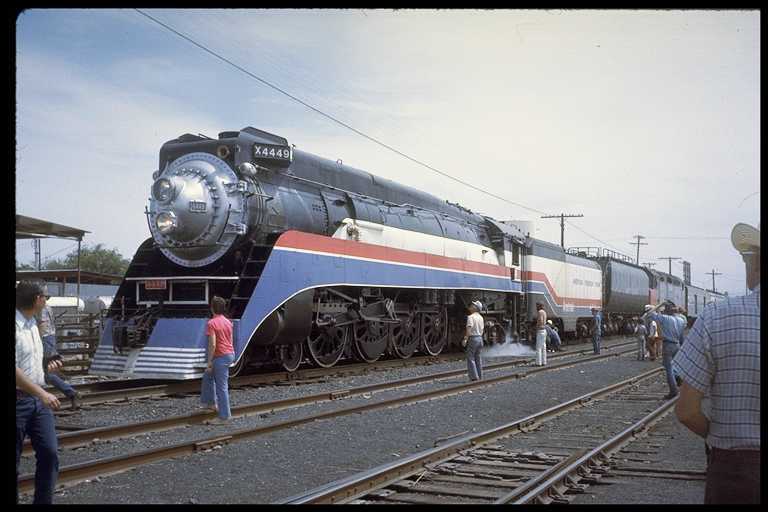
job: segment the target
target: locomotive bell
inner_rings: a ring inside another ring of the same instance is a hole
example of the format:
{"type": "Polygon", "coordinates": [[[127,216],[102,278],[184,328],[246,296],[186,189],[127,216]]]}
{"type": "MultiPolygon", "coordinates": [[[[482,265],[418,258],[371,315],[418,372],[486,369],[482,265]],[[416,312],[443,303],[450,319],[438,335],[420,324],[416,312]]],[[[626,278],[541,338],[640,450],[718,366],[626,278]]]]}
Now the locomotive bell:
{"type": "Polygon", "coordinates": [[[171,163],[157,176],[151,188],[150,207],[148,211],[150,230],[156,243],[165,256],[175,263],[188,267],[199,267],[212,263],[224,254],[232,245],[237,237],[247,232],[247,212],[246,187],[241,186],[237,176],[227,163],[213,155],[201,152],[184,155],[171,163]]]}

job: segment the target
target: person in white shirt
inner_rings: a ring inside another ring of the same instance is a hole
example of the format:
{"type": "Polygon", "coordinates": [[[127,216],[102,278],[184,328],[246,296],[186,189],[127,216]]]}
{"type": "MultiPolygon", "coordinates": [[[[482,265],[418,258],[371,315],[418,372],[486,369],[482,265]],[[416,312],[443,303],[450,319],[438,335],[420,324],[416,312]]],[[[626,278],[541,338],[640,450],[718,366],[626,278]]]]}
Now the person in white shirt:
{"type": "Polygon", "coordinates": [[[482,309],[482,303],[476,299],[468,306],[469,314],[467,319],[465,336],[462,341],[462,346],[466,348],[466,354],[468,370],[470,380],[474,381],[482,379],[482,364],[481,351],[483,344],[484,318],[479,314],[482,309]]]}
{"type": "Polygon", "coordinates": [[[536,358],[536,364],[539,366],[545,366],[547,362],[546,353],[546,341],[547,333],[546,329],[547,319],[547,315],[542,303],[536,303],[537,314],[536,317],[536,344],[535,346],[537,355],[536,358]]]}
{"type": "Polygon", "coordinates": [[[40,284],[22,280],[16,287],[15,344],[16,418],[16,500],[18,504],[18,487],[19,465],[25,437],[29,435],[36,457],[34,504],[51,504],[59,467],[55,422],[52,410],[61,407],[57,397],[43,389],[45,383],[44,368],[53,371],[61,367],[61,361],[45,361],[43,346],[35,317],[46,304],[45,292],[40,284]]]}

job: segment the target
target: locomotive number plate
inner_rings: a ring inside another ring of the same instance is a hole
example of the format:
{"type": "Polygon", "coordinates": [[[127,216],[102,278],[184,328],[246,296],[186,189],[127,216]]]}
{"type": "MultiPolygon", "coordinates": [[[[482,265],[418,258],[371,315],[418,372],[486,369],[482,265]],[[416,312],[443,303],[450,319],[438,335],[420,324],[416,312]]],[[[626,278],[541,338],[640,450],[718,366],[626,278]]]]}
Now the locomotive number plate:
{"type": "Polygon", "coordinates": [[[166,290],[166,280],[148,280],[144,281],[145,289],[148,290],[166,290]]]}
{"type": "Polygon", "coordinates": [[[261,159],[269,159],[287,162],[291,162],[291,151],[289,147],[277,145],[265,144],[254,144],[253,153],[254,158],[261,159]]]}
{"type": "Polygon", "coordinates": [[[206,211],[207,206],[206,202],[200,201],[190,201],[189,204],[189,211],[195,213],[205,213],[206,211]]]}

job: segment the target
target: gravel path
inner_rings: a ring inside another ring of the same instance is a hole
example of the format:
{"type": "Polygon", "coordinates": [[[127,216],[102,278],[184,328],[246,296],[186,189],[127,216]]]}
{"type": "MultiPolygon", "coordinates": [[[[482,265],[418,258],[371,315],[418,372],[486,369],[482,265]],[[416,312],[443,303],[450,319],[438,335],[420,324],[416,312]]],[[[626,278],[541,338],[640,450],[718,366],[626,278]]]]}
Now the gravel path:
{"type": "MultiPolygon", "coordinates": [[[[431,446],[436,438],[472,430],[485,429],[539,410],[545,406],[569,399],[606,384],[642,372],[654,363],[634,361],[628,356],[542,374],[437,400],[318,422],[224,446],[219,449],[143,466],[131,471],[58,492],[55,501],[59,503],[260,503],[274,501],[333,480],[431,446]]],[[[277,421],[279,414],[304,416],[309,409],[280,412],[269,418],[254,417],[235,420],[234,429],[277,421]]],[[[153,434],[149,439],[165,435],[179,439],[189,428],[162,434],[153,434]]],[[[345,406],[371,399],[361,398],[333,402],[333,406],[345,406]]],[[[134,451],[146,448],[145,437],[132,441],[134,451]]],[[[204,432],[225,432],[227,427],[200,427],[204,432]]],[[[402,378],[387,371],[384,379],[402,378]]],[[[95,452],[83,459],[96,457],[95,452]]]]}

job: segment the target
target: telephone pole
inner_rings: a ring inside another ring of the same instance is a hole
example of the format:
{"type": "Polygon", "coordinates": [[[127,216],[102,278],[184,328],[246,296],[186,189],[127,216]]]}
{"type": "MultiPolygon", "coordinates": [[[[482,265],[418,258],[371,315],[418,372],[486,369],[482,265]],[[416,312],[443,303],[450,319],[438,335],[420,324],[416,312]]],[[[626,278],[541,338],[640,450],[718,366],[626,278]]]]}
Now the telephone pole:
{"type": "Polygon", "coordinates": [[[722,273],[716,273],[714,268],[711,270],[713,271],[705,274],[712,275],[712,281],[713,287],[712,289],[713,293],[716,293],[715,282],[715,276],[718,275],[722,275],[722,273]]]}
{"type": "Polygon", "coordinates": [[[564,219],[574,217],[583,217],[583,214],[566,214],[562,213],[558,215],[550,215],[540,217],[542,218],[561,218],[561,247],[565,250],[564,243],[564,219]]]}
{"type": "Polygon", "coordinates": [[[672,275],[671,270],[671,261],[681,259],[680,257],[661,257],[656,259],[663,260],[668,260],[669,264],[669,274],[672,275]]]}
{"type": "Polygon", "coordinates": [[[636,264],[639,265],[639,251],[640,245],[648,245],[648,243],[640,242],[641,239],[647,238],[641,235],[636,235],[632,238],[637,238],[637,242],[630,242],[631,245],[637,245],[637,251],[636,264]]]}
{"type": "Polygon", "coordinates": [[[648,268],[651,268],[657,264],[656,262],[647,262],[643,263],[643,267],[644,266],[648,268]]]}

